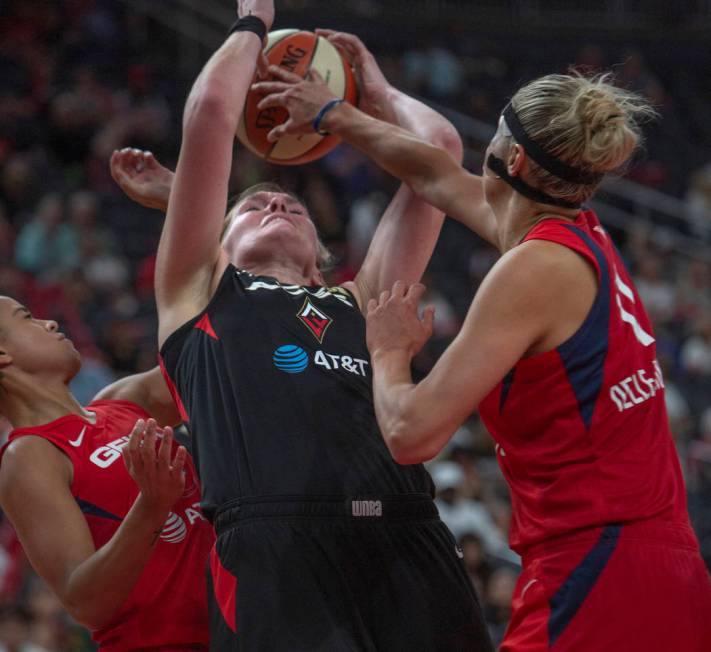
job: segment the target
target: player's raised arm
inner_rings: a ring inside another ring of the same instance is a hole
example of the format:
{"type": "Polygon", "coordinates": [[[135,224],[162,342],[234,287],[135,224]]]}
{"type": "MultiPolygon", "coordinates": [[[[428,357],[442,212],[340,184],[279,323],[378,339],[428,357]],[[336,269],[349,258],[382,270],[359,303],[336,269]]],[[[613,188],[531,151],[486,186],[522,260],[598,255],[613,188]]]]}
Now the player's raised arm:
{"type": "Polygon", "coordinates": [[[385,170],[411,187],[415,193],[446,214],[462,222],[487,241],[498,246],[496,226],[491,210],[485,202],[482,178],[462,168],[460,159],[436,142],[429,142],[420,131],[409,131],[415,120],[399,127],[372,116],[347,103],[334,104],[333,95],[320,79],[302,80],[282,69],[272,66],[268,71],[281,81],[261,82],[254,86],[266,95],[259,107],[284,106],[288,109],[290,117],[286,123],[274,128],[270,134],[270,139],[277,139],[286,133],[307,133],[316,128],[336,134],[366,154],[385,170]]]}
{"type": "MultiPolygon", "coordinates": [[[[378,225],[364,262],[355,279],[355,292],[364,310],[369,299],[377,297],[383,289],[389,289],[397,279],[410,283],[419,281],[429,261],[442,225],[444,214],[417,195],[407,184],[403,184],[390,203],[378,225]]],[[[346,55],[358,77],[361,110],[371,116],[401,127],[448,152],[454,160],[461,162],[462,144],[458,133],[450,122],[431,108],[395,88],[386,80],[375,59],[359,38],[353,35],[327,30],[316,31],[327,38],[346,55]]]]}
{"type": "Polygon", "coordinates": [[[73,476],[72,465],[68,458],[50,443],[40,437],[28,436],[12,442],[4,453],[0,470],[0,503],[13,524],[32,565],[58,596],[63,605],[76,620],[90,629],[98,629],[107,624],[129,595],[154,549],[171,507],[184,489],[183,469],[186,453],[182,446],[171,459],[172,434],[168,428],[157,452],[155,444],[155,421],[137,423],[124,453],[129,471],[139,485],[141,492],[121,524],[109,541],[96,550],[86,520],[70,490],[73,476]]]}
{"type": "Polygon", "coordinates": [[[232,143],[248,90],[255,74],[264,36],[271,26],[274,16],[273,0],[238,0],[239,19],[227,40],[211,57],[194,83],[185,105],[181,149],[172,188],[166,221],[159,246],[156,271],[156,298],[159,315],[159,343],[163,342],[173,330],[207,304],[214,278],[220,276],[219,263],[226,266],[226,259],[221,256],[220,235],[227,204],[228,184],[232,160],[232,143]]]}

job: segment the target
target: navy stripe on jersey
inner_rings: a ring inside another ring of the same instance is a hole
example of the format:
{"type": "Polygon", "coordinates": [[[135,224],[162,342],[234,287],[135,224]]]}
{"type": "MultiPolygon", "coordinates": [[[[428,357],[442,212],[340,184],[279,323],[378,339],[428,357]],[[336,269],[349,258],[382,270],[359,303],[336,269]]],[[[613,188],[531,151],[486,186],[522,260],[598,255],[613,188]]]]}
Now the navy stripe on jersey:
{"type": "Polygon", "coordinates": [[[585,242],[596,258],[600,271],[600,283],[595,301],[588,315],[580,328],[572,337],[557,348],[578,402],[580,413],[586,429],[590,428],[596,401],[602,387],[604,372],[604,363],[608,345],[610,310],[610,277],[608,265],[603,253],[597,244],[582,230],[572,225],[563,225],[585,242]]]}
{"type": "Polygon", "coordinates": [[[515,367],[510,370],[502,380],[502,385],[500,397],[499,408],[499,413],[501,414],[503,410],[504,406],[510,390],[513,383],[515,371],[515,367]]]}
{"type": "Polygon", "coordinates": [[[123,519],[89,502],[77,497],[76,501],[82,512],[87,515],[95,516],[105,518],[111,520],[121,521],[123,519]]]}
{"type": "Polygon", "coordinates": [[[573,618],[592,589],[595,583],[607,564],[617,545],[622,525],[614,524],[604,528],[598,541],[585,557],[571,573],[565,581],[549,601],[551,611],[548,624],[549,646],[553,645],[573,618]]]}

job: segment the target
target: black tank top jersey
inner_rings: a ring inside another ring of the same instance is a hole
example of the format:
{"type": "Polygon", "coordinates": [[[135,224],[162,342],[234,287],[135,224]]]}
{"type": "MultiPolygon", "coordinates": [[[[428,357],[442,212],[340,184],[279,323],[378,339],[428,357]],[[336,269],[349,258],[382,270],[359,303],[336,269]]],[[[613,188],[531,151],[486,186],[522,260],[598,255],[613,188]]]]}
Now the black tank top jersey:
{"type": "Polygon", "coordinates": [[[365,342],[365,322],[352,294],[342,288],[283,286],[275,278],[252,275],[229,265],[206,309],[170,335],[161,349],[161,362],[174,395],[194,435],[194,454],[203,486],[204,513],[211,517],[219,506],[238,498],[257,496],[358,496],[433,493],[432,481],[422,465],[400,466],[393,460],[378,429],[373,407],[371,363],[365,342]]]}

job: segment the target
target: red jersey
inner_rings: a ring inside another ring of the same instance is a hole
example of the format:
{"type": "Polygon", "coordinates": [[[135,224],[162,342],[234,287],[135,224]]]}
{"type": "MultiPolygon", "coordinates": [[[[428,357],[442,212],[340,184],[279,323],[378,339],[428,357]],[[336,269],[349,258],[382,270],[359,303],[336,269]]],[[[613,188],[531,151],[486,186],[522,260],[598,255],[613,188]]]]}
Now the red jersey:
{"type": "MultiPolygon", "coordinates": [[[[200,511],[200,491],[192,461],[187,457],[185,491],[171,511],[158,542],[135,587],[109,624],[92,633],[102,651],[208,649],[206,563],[214,538],[213,530],[200,511]]],[[[97,550],[111,538],[136,499],[140,489],[128,473],[122,458],[121,449],[127,442],[137,419],[150,417],[139,405],[126,401],[100,400],[91,403],[86,409],[96,414],[96,423],[92,424],[77,415],[68,415],[43,425],[17,429],[10,433],[8,443],[22,436],[33,435],[45,438],[68,456],[74,467],[71,491],[86,518],[97,550]]]]}
{"type": "Polygon", "coordinates": [[[649,319],[613,243],[592,211],[582,211],[574,222],[559,219],[542,221],[523,240],[550,240],[575,250],[593,266],[598,276],[598,291],[591,310],[577,332],[554,350],[521,359],[479,406],[480,416],[496,441],[497,459],[511,489],[512,509],[510,546],[521,554],[533,544],[580,529],[657,517],[688,526],[684,486],[680,466],[669,428],[664,396],[664,383],[656,355],[655,342],[649,319]]]}

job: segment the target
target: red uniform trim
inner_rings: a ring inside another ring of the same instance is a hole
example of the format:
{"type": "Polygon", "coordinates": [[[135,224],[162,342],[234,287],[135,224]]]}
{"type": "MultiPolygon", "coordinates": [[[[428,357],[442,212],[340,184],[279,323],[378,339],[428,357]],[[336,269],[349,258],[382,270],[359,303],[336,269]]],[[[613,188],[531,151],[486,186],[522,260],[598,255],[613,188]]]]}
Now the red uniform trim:
{"type": "Polygon", "coordinates": [[[219,339],[212,326],[209,317],[209,316],[206,312],[195,324],[194,328],[202,330],[215,340],[219,340],[219,339]]]}
{"type": "Polygon", "coordinates": [[[210,570],[213,582],[213,589],[216,601],[225,620],[230,629],[236,634],[237,632],[236,619],[236,602],[237,580],[231,573],[225,569],[220,560],[216,550],[216,546],[213,546],[210,553],[210,570]]]}
{"type": "Polygon", "coordinates": [[[189,418],[182,400],[175,385],[169,375],[165,366],[164,361],[160,354],[158,358],[160,368],[167,385],[170,393],[179,411],[182,420],[189,423],[189,418]]]}

